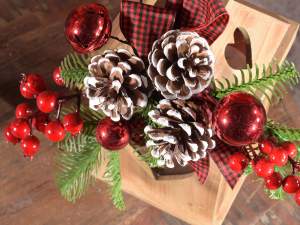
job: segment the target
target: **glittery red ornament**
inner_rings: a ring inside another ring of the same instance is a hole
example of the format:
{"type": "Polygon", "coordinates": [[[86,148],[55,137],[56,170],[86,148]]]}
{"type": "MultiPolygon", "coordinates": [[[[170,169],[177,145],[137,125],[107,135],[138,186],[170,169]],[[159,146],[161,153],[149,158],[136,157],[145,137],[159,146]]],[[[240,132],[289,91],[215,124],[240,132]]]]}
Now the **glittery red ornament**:
{"type": "Polygon", "coordinates": [[[99,122],[99,123],[96,130],[96,137],[98,142],[105,148],[112,151],[117,150],[119,150],[125,147],[129,142],[130,137],[129,130],[126,124],[125,124],[121,122],[114,122],[108,117],[99,122]]]}
{"type": "Polygon", "coordinates": [[[112,26],[108,10],[103,5],[95,3],[91,3],[89,4],[85,4],[78,7],[71,11],[65,22],[65,34],[68,41],[70,43],[74,50],[80,53],[87,53],[98,49],[104,45],[108,40],[110,36],[111,32],[111,26],[112,26]]]}
{"type": "Polygon", "coordinates": [[[214,128],[216,133],[219,138],[228,144],[234,146],[242,146],[250,144],[256,142],[263,133],[266,120],[266,112],[262,103],[253,96],[249,94],[242,92],[235,92],[223,98],[218,104],[216,110],[214,114],[214,128]]]}

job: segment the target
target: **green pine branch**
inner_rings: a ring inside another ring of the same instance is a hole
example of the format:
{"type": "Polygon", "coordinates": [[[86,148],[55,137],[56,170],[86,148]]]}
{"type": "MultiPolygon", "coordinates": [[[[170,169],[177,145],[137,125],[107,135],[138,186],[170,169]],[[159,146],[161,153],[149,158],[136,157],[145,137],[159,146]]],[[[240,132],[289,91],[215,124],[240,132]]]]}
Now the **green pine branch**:
{"type": "Polygon", "coordinates": [[[283,200],[285,198],[285,194],[281,186],[280,188],[279,188],[275,190],[273,190],[265,189],[265,193],[267,194],[270,199],[277,200],[283,200]]]}
{"type": "Polygon", "coordinates": [[[104,177],[110,182],[111,186],[111,196],[113,204],[116,208],[120,210],[124,210],[125,208],[125,204],[122,192],[121,185],[120,163],[119,154],[118,152],[117,152],[111,152],[109,155],[109,160],[104,177]]]}
{"type": "Polygon", "coordinates": [[[79,135],[73,137],[71,136],[63,141],[59,146],[61,150],[58,154],[57,159],[58,172],[56,178],[57,184],[61,194],[70,202],[74,202],[83,195],[86,191],[88,187],[94,180],[93,174],[97,171],[101,164],[101,148],[94,137],[91,135],[92,131],[90,134],[83,133],[79,135]]]}
{"type": "Polygon", "coordinates": [[[71,53],[65,57],[61,63],[61,70],[62,70],[61,74],[64,81],[65,86],[70,89],[75,89],[82,90],[84,87],[83,79],[89,74],[88,70],[88,66],[90,62],[90,57],[87,55],[80,55],[75,53],[71,53]]]}
{"type": "Polygon", "coordinates": [[[282,141],[300,142],[300,129],[294,128],[290,128],[280,124],[272,121],[268,121],[267,126],[266,125],[267,130],[278,138],[282,141]]]}
{"type": "Polygon", "coordinates": [[[250,93],[257,96],[263,95],[267,98],[270,103],[277,102],[282,99],[284,95],[287,91],[287,86],[291,87],[295,85],[299,82],[299,73],[295,67],[293,63],[286,62],[281,65],[277,65],[275,72],[271,65],[269,65],[268,70],[264,65],[261,71],[256,65],[256,70],[254,74],[250,68],[246,70],[241,70],[241,75],[240,79],[237,75],[233,75],[234,79],[232,83],[226,78],[222,81],[216,79],[214,84],[215,88],[214,94],[217,98],[221,98],[233,92],[238,91],[242,91],[250,93]],[[272,97],[274,98],[272,102],[272,97]]]}

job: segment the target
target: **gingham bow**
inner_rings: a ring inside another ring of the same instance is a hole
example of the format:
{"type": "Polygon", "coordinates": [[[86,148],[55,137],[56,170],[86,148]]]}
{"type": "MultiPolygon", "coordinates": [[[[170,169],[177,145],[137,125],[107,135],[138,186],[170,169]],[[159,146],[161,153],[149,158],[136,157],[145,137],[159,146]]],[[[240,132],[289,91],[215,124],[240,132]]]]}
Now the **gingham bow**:
{"type": "Polygon", "coordinates": [[[197,32],[201,36],[207,39],[207,40],[211,45],[223,31],[228,23],[229,17],[226,11],[222,0],[167,0],[164,8],[148,5],[135,1],[121,0],[120,24],[121,30],[127,40],[137,51],[140,57],[146,58],[152,46],[153,42],[162,36],[166,32],[172,29],[179,29],[193,31],[197,32]]]}

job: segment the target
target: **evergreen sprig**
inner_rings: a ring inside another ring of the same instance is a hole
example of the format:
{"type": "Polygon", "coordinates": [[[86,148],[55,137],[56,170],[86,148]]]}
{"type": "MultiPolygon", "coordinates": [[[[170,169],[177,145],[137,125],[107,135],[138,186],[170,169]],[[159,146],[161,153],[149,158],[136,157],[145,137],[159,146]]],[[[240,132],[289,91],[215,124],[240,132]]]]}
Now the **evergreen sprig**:
{"type": "Polygon", "coordinates": [[[232,92],[239,91],[249,92],[250,93],[258,96],[262,94],[267,98],[270,103],[277,102],[282,98],[287,90],[287,86],[291,87],[295,85],[299,82],[299,73],[295,67],[293,63],[286,62],[281,65],[276,65],[276,69],[275,71],[270,64],[268,68],[264,65],[261,72],[257,65],[255,75],[249,67],[247,70],[241,70],[241,78],[234,74],[234,82],[230,82],[226,77],[222,82],[216,79],[214,84],[215,88],[214,94],[217,98],[221,98],[227,95],[232,92]],[[274,101],[272,101],[272,97],[275,97],[274,101]]]}
{"type": "Polygon", "coordinates": [[[74,202],[84,194],[87,188],[95,179],[93,175],[101,165],[101,147],[97,142],[91,131],[91,133],[83,133],[74,137],[70,136],[71,137],[65,139],[60,145],[60,151],[57,157],[57,161],[58,171],[56,178],[57,184],[61,194],[70,202],[74,202]]]}
{"type": "Polygon", "coordinates": [[[123,195],[121,187],[121,183],[120,164],[119,153],[117,152],[111,152],[109,155],[109,161],[107,166],[106,169],[104,177],[106,178],[111,185],[111,198],[113,203],[116,208],[120,210],[124,210],[125,208],[125,204],[123,195]]]}
{"type": "Polygon", "coordinates": [[[72,53],[71,53],[65,57],[61,63],[61,70],[62,70],[61,74],[64,81],[65,86],[70,89],[75,89],[82,90],[84,86],[83,82],[84,78],[88,75],[88,66],[90,61],[90,57],[87,55],[72,53]]]}
{"type": "Polygon", "coordinates": [[[282,141],[289,141],[294,142],[292,141],[299,142],[300,140],[300,129],[298,128],[290,128],[284,125],[279,124],[272,121],[268,121],[267,126],[267,130],[270,132],[282,141]]]}
{"type": "Polygon", "coordinates": [[[277,200],[283,200],[285,198],[285,194],[281,186],[280,188],[279,188],[275,190],[273,190],[265,189],[265,193],[267,194],[270,199],[277,200]]]}

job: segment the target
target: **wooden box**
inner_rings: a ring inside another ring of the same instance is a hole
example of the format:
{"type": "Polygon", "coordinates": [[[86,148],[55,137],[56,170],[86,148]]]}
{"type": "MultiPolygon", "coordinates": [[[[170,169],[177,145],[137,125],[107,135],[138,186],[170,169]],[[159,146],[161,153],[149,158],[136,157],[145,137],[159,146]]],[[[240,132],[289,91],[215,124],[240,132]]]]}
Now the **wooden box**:
{"type": "MultiPolygon", "coordinates": [[[[232,190],[226,182],[213,161],[211,159],[210,166],[209,175],[205,184],[201,185],[196,175],[189,176],[185,178],[172,180],[156,180],[150,168],[143,162],[139,160],[133,152],[133,148],[129,146],[124,150],[120,151],[121,159],[122,188],[126,192],[191,224],[212,225],[222,224],[222,223],[232,204],[244,181],[245,177],[242,177],[234,189],[232,190]]],[[[234,30],[238,27],[244,27],[249,33],[252,45],[252,52],[253,62],[259,65],[270,63],[272,60],[283,61],[290,49],[295,38],[298,28],[298,24],[292,21],[259,8],[248,3],[242,0],[228,0],[226,7],[230,15],[230,21],[225,31],[212,46],[214,52],[216,57],[216,64],[215,77],[218,78],[225,76],[231,77],[232,72],[238,75],[238,71],[234,71],[227,63],[224,57],[224,53],[226,45],[233,42],[233,36],[234,30]]],[[[113,35],[124,38],[119,29],[119,18],[117,17],[113,24],[113,35]]],[[[121,46],[117,41],[110,41],[105,48],[113,49],[121,46]]],[[[147,0],[147,4],[155,4],[156,0],[147,0]]],[[[261,99],[267,107],[265,99],[261,99]]],[[[97,176],[101,179],[102,173],[97,176]]],[[[122,47],[129,48],[123,45],[122,47]]]]}

